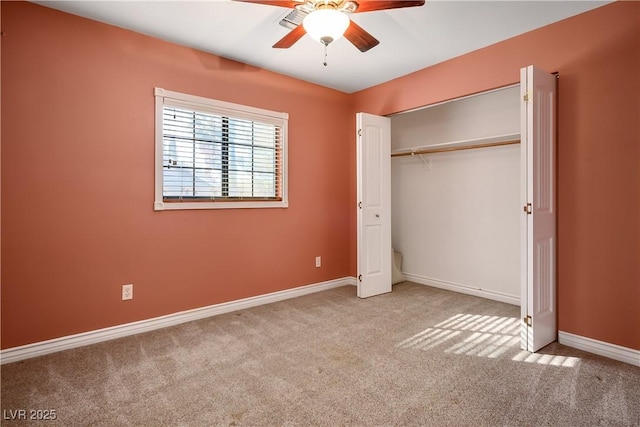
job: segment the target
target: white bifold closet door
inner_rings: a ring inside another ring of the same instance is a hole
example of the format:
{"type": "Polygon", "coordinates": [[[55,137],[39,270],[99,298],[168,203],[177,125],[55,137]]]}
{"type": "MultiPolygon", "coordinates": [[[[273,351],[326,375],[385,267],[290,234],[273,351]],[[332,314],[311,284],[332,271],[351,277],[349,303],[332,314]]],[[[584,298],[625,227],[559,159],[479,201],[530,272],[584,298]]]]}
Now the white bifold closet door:
{"type": "Polygon", "coordinates": [[[555,193],[556,169],[556,77],[532,66],[521,69],[521,190],[523,206],[521,226],[521,349],[534,352],[557,339],[556,286],[556,206],[555,193]]]}
{"type": "Polygon", "coordinates": [[[357,195],[358,199],[357,216],[357,263],[358,273],[357,296],[363,298],[390,292],[392,288],[391,213],[391,126],[389,118],[359,112],[356,117],[357,123],[357,195]]]}

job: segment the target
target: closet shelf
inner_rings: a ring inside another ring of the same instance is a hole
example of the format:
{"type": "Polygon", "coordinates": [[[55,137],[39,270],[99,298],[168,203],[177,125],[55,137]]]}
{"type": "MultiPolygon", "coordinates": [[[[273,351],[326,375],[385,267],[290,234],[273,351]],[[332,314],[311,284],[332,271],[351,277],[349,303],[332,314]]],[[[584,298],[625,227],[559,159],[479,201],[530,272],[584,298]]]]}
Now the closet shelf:
{"type": "Polygon", "coordinates": [[[509,145],[520,143],[520,133],[510,134],[479,138],[443,143],[405,149],[396,150],[391,153],[391,157],[428,154],[453,151],[509,145]]]}

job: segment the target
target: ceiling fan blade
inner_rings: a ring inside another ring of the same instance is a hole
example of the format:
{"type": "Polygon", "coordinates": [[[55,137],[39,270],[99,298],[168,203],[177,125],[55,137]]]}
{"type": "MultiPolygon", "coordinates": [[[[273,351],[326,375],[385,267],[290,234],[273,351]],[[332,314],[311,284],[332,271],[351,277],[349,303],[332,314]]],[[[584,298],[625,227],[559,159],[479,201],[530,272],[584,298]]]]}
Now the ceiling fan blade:
{"type": "Polygon", "coordinates": [[[273,45],[273,48],[289,48],[295,43],[303,36],[307,33],[302,25],[298,25],[286,35],[281,39],[273,45]]]}
{"type": "Polygon", "coordinates": [[[352,43],[356,47],[362,52],[365,52],[379,44],[379,41],[352,20],[351,20],[349,26],[345,32],[344,37],[352,43]]]}
{"type": "Polygon", "coordinates": [[[282,7],[287,8],[294,8],[299,5],[305,2],[301,0],[246,0],[233,0],[233,1],[250,3],[282,7]]]}
{"type": "Polygon", "coordinates": [[[355,0],[358,6],[354,13],[368,12],[371,11],[383,10],[400,8],[421,6],[425,4],[425,0],[355,0]]]}

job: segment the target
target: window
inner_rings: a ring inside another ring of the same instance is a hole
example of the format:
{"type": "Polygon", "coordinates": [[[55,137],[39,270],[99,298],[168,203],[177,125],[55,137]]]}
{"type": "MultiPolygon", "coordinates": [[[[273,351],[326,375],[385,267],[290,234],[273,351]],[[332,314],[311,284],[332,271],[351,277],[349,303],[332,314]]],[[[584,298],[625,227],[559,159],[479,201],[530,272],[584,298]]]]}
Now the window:
{"type": "Polygon", "coordinates": [[[165,90],[156,87],[156,169],[154,210],[186,209],[287,207],[287,165],[286,158],[288,114],[239,105],[165,90]]]}

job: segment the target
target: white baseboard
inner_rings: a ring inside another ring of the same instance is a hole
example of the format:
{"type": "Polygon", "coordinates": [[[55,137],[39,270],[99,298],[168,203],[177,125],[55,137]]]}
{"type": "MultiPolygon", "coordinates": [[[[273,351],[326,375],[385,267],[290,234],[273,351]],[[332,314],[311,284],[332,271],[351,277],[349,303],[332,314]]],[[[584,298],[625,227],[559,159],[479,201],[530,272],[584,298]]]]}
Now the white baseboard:
{"type": "Polygon", "coordinates": [[[0,351],[0,364],[10,363],[47,354],[97,343],[154,330],[213,316],[297,297],[347,285],[356,285],[356,277],[347,277],[338,279],[252,297],[180,312],[172,314],[130,323],[63,337],[7,349],[0,351]]]}
{"type": "Polygon", "coordinates": [[[429,278],[404,272],[403,273],[408,280],[420,284],[448,290],[471,295],[519,306],[521,305],[520,297],[482,289],[466,285],[429,278]]]}
{"type": "Polygon", "coordinates": [[[640,367],[640,350],[636,350],[629,348],[589,338],[573,334],[566,332],[558,331],[558,342],[564,345],[585,351],[634,365],[640,367]]]}

